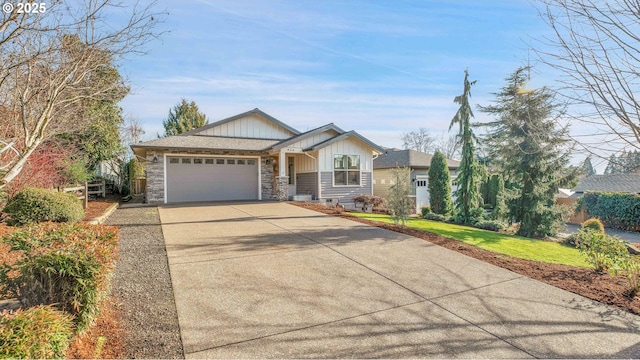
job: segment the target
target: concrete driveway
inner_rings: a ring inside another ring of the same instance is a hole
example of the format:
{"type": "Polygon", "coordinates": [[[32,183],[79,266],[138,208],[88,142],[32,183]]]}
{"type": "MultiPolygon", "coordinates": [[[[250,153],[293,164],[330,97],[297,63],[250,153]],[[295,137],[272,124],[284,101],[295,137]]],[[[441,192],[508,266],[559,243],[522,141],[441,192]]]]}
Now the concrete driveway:
{"type": "Polygon", "coordinates": [[[239,202],[180,205],[159,207],[185,354],[189,358],[528,358],[580,358],[640,357],[640,317],[632,315],[412,237],[303,209],[284,203],[262,202],[258,203],[239,202]]]}

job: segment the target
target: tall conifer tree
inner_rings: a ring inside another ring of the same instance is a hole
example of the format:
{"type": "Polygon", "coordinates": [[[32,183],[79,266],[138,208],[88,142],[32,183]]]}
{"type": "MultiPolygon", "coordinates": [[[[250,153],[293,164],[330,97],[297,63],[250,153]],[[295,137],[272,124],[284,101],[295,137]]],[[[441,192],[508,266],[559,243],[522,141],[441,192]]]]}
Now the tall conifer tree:
{"type": "Polygon", "coordinates": [[[471,128],[470,118],[474,116],[469,102],[471,86],[477,81],[470,82],[468,79],[469,75],[465,69],[464,86],[463,94],[455,97],[454,101],[461,105],[451,122],[449,129],[451,129],[455,124],[459,124],[458,140],[462,145],[462,157],[458,171],[458,175],[456,179],[458,187],[455,193],[456,197],[455,204],[455,218],[457,222],[468,224],[472,224],[481,218],[483,211],[482,207],[483,201],[480,191],[481,177],[483,171],[475,155],[475,143],[477,140],[471,128]]]}
{"type": "Polygon", "coordinates": [[[554,197],[558,188],[573,181],[579,171],[578,167],[571,169],[568,163],[570,158],[568,145],[567,126],[559,127],[557,121],[561,113],[550,92],[545,88],[524,91],[523,86],[528,80],[528,68],[524,67],[517,70],[506,79],[506,84],[496,96],[493,106],[481,107],[482,111],[495,117],[494,121],[485,124],[488,130],[484,141],[508,181],[515,186],[508,200],[509,216],[511,220],[520,223],[518,235],[529,237],[543,237],[555,234],[562,221],[560,210],[554,206],[554,197]]]}

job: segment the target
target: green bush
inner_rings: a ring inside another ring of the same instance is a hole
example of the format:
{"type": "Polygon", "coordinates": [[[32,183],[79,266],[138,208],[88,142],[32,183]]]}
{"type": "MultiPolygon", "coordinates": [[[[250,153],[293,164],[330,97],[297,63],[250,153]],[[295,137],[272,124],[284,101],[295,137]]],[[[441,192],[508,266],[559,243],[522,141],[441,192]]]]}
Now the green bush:
{"type": "Polygon", "coordinates": [[[440,152],[436,152],[432,158],[431,161],[428,173],[428,185],[431,209],[434,213],[439,214],[446,215],[451,213],[453,209],[453,203],[451,197],[451,180],[448,166],[444,155],[440,152]]]}
{"type": "MultiPolygon", "coordinates": [[[[117,256],[117,228],[106,226],[82,224],[64,224],[45,223],[21,228],[4,237],[3,241],[10,245],[12,250],[23,252],[25,256],[12,266],[6,266],[1,270],[5,273],[12,271],[19,275],[9,280],[7,288],[19,298],[24,306],[31,306],[39,304],[52,304],[61,310],[65,310],[74,316],[78,331],[82,331],[88,327],[97,315],[102,300],[108,292],[110,275],[113,270],[117,256]]],[[[9,279],[5,275],[1,279],[9,279]]]]}
{"type": "Polygon", "coordinates": [[[421,214],[423,218],[426,214],[431,214],[432,212],[431,208],[428,206],[422,206],[421,209],[421,214]]]}
{"type": "Polygon", "coordinates": [[[590,218],[581,223],[581,228],[584,230],[592,230],[597,232],[604,233],[605,231],[603,223],[598,219],[596,218],[590,218]]]}
{"type": "Polygon", "coordinates": [[[481,229],[493,231],[497,232],[504,229],[505,227],[502,223],[498,221],[488,220],[483,220],[485,221],[481,221],[474,223],[473,227],[481,229]]]}
{"type": "Polygon", "coordinates": [[[25,188],[18,193],[8,201],[3,211],[9,216],[8,224],[15,225],[22,225],[49,221],[56,222],[76,222],[83,219],[84,215],[84,210],[79,200],[74,195],[67,193],[61,193],[51,190],[39,188],[25,188]]]}
{"type": "Polygon", "coordinates": [[[619,270],[621,263],[630,256],[626,247],[625,243],[616,237],[606,235],[605,233],[589,229],[585,230],[580,230],[577,234],[578,247],[581,253],[586,257],[586,261],[594,267],[595,271],[601,273],[606,271],[615,272],[619,270]]]}
{"type": "Polygon", "coordinates": [[[447,216],[439,214],[432,213],[428,213],[423,216],[424,219],[437,221],[444,222],[448,221],[449,218],[447,216]]]}
{"type": "Polygon", "coordinates": [[[608,227],[626,230],[640,230],[640,195],[636,194],[620,193],[594,192],[587,192],[578,200],[577,209],[584,207],[589,216],[599,218],[608,227]]]}
{"type": "Polygon", "coordinates": [[[13,313],[7,311],[0,313],[0,358],[30,358],[35,359],[64,358],[73,334],[71,316],[58,311],[50,306],[38,306],[24,310],[18,310],[13,313]]]}

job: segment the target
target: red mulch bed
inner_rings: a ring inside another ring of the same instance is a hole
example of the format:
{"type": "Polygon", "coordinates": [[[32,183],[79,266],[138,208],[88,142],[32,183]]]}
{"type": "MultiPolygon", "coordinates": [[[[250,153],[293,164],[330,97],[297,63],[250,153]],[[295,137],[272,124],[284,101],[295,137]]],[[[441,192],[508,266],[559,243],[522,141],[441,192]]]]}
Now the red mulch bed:
{"type": "Polygon", "coordinates": [[[328,208],[321,205],[308,203],[295,203],[297,206],[363,223],[416,237],[474,258],[526,276],[571,292],[618,308],[636,314],[640,314],[640,295],[631,299],[626,294],[624,285],[627,280],[622,276],[613,277],[607,274],[599,274],[590,269],[557,264],[544,263],[535,261],[516,258],[492,252],[452,239],[435,234],[408,228],[404,228],[398,225],[381,223],[359,218],[333,208],[328,208]]]}

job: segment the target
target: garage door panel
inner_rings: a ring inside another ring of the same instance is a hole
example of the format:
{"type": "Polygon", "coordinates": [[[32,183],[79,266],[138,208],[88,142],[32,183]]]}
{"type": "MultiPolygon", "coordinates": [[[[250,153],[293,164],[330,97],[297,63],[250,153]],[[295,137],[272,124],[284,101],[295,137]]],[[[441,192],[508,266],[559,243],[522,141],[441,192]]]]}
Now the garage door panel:
{"type": "Polygon", "coordinates": [[[169,157],[167,168],[167,202],[206,201],[231,200],[258,200],[258,159],[234,158],[217,158],[199,161],[188,157],[169,157]]]}

